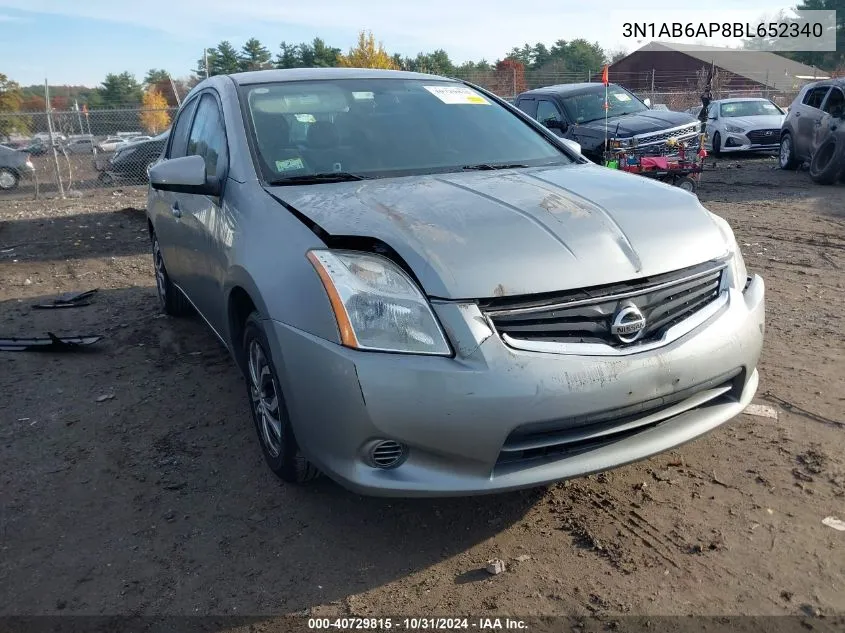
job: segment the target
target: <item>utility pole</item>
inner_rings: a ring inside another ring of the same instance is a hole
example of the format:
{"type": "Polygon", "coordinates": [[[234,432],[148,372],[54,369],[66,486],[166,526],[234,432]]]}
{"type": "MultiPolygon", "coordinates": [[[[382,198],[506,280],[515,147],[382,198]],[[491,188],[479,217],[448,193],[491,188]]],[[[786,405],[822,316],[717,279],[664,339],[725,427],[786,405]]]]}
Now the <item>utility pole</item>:
{"type": "MultiPolygon", "coordinates": [[[[181,101],[174,81],[171,75],[168,72],[168,77],[177,103],[177,107],[181,107],[181,101]]],[[[206,71],[207,73],[207,69],[206,67],[206,71]]]]}
{"type": "Polygon", "coordinates": [[[209,75],[208,62],[208,54],[207,56],[208,49],[204,47],[204,62],[206,79],[208,79],[209,75]]]}
{"type": "Polygon", "coordinates": [[[51,111],[48,82],[45,77],[45,93],[46,111],[48,130],[53,157],[57,184],[61,198],[64,199],[65,195],[61,178],[57,152],[55,147],[56,141],[53,131],[51,111]]]}
{"type": "Polygon", "coordinates": [[[77,113],[80,130],[81,135],[85,136],[85,133],[80,110],[78,103],[78,100],[74,99],[74,109],[77,113]]]}

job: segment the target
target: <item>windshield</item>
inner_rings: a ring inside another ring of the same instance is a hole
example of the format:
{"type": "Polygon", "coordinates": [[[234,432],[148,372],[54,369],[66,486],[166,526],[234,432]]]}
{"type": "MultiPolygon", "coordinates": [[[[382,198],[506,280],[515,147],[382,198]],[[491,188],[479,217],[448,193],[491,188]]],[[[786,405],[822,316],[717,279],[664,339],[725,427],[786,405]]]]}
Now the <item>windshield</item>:
{"type": "Polygon", "coordinates": [[[472,166],[500,166],[508,164],[526,166],[571,163],[567,155],[516,115],[472,89],[459,83],[433,80],[373,79],[342,79],[329,81],[306,81],[243,86],[242,97],[247,104],[248,128],[266,180],[272,182],[318,174],[343,173],[370,178],[456,171],[472,166]]]}
{"type": "MultiPolygon", "coordinates": [[[[576,124],[585,123],[605,118],[605,90],[600,84],[596,90],[586,93],[563,97],[564,106],[570,117],[576,124]]],[[[617,86],[609,86],[607,97],[608,108],[607,117],[614,117],[642,112],[648,110],[646,105],[629,92],[617,86]]]]}
{"type": "Polygon", "coordinates": [[[739,101],[720,104],[720,117],[740,117],[755,116],[780,115],[784,113],[773,103],[765,100],[758,101],[739,101]]]}

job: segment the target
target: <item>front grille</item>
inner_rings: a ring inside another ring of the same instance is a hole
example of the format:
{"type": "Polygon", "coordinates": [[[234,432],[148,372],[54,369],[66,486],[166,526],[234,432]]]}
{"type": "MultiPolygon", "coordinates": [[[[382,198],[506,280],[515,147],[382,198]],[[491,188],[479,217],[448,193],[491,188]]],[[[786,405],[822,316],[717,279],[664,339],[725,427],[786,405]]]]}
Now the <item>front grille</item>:
{"type": "Polygon", "coordinates": [[[515,429],[507,438],[500,452],[494,472],[498,474],[534,465],[538,460],[559,459],[570,457],[626,439],[667,422],[684,413],[718,405],[738,401],[744,384],[745,372],[740,368],[700,384],[668,395],[621,408],[590,415],[525,426],[515,429]]]}
{"type": "Polygon", "coordinates": [[[780,129],[775,128],[773,129],[765,129],[749,131],[746,135],[751,143],[752,145],[775,145],[779,143],[780,129]]]}
{"type": "Polygon", "coordinates": [[[499,334],[515,339],[550,342],[603,344],[615,347],[624,347],[659,340],[667,330],[705,307],[719,296],[725,264],[716,260],[702,265],[667,274],[654,276],[639,280],[561,293],[552,293],[540,296],[509,298],[482,302],[480,307],[488,316],[499,334]],[[610,331],[612,322],[620,310],[631,305],[635,306],[645,319],[645,326],[634,343],[626,343],[610,331]]]}
{"type": "Polygon", "coordinates": [[[643,155],[652,154],[664,154],[668,149],[665,142],[671,138],[677,139],[686,143],[688,149],[693,150],[697,149],[699,138],[699,123],[693,123],[678,129],[668,130],[648,134],[636,135],[635,140],[634,153],[643,155]]]}

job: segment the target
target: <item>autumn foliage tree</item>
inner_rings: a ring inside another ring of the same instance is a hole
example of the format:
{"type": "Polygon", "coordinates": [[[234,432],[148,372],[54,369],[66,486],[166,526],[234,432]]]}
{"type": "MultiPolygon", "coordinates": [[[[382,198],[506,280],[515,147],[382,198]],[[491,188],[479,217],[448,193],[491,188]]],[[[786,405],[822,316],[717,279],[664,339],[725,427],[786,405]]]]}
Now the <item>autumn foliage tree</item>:
{"type": "Polygon", "coordinates": [[[167,109],[168,105],[167,99],[163,96],[159,90],[154,87],[150,87],[144,94],[142,100],[142,108],[140,116],[141,124],[146,131],[154,135],[163,131],[169,127],[170,123],[170,115],[167,109]]]}
{"type": "Polygon", "coordinates": [[[385,49],[381,42],[377,43],[372,32],[360,31],[357,45],[351,48],[347,55],[338,55],[338,66],[358,68],[391,69],[398,69],[394,59],[385,49]]]}
{"type": "Polygon", "coordinates": [[[527,84],[525,78],[525,66],[518,60],[507,58],[496,63],[495,67],[496,71],[496,86],[494,90],[498,94],[506,96],[516,96],[527,89],[527,84]]]}

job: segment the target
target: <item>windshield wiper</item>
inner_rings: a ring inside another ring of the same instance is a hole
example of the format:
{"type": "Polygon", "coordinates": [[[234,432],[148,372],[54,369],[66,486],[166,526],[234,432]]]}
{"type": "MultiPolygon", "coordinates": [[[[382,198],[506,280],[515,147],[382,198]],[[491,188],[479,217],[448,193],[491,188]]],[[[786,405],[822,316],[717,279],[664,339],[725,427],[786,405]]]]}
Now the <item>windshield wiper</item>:
{"type": "Polygon", "coordinates": [[[348,172],[344,172],[326,172],[311,174],[293,176],[282,178],[269,182],[270,185],[277,185],[279,186],[301,184],[313,184],[339,182],[357,181],[366,179],[368,177],[348,172]]]}
{"type": "Polygon", "coordinates": [[[480,164],[463,166],[462,170],[494,170],[518,168],[528,168],[529,166],[525,164],[520,164],[516,163],[512,164],[493,164],[484,163],[480,164]]]}

